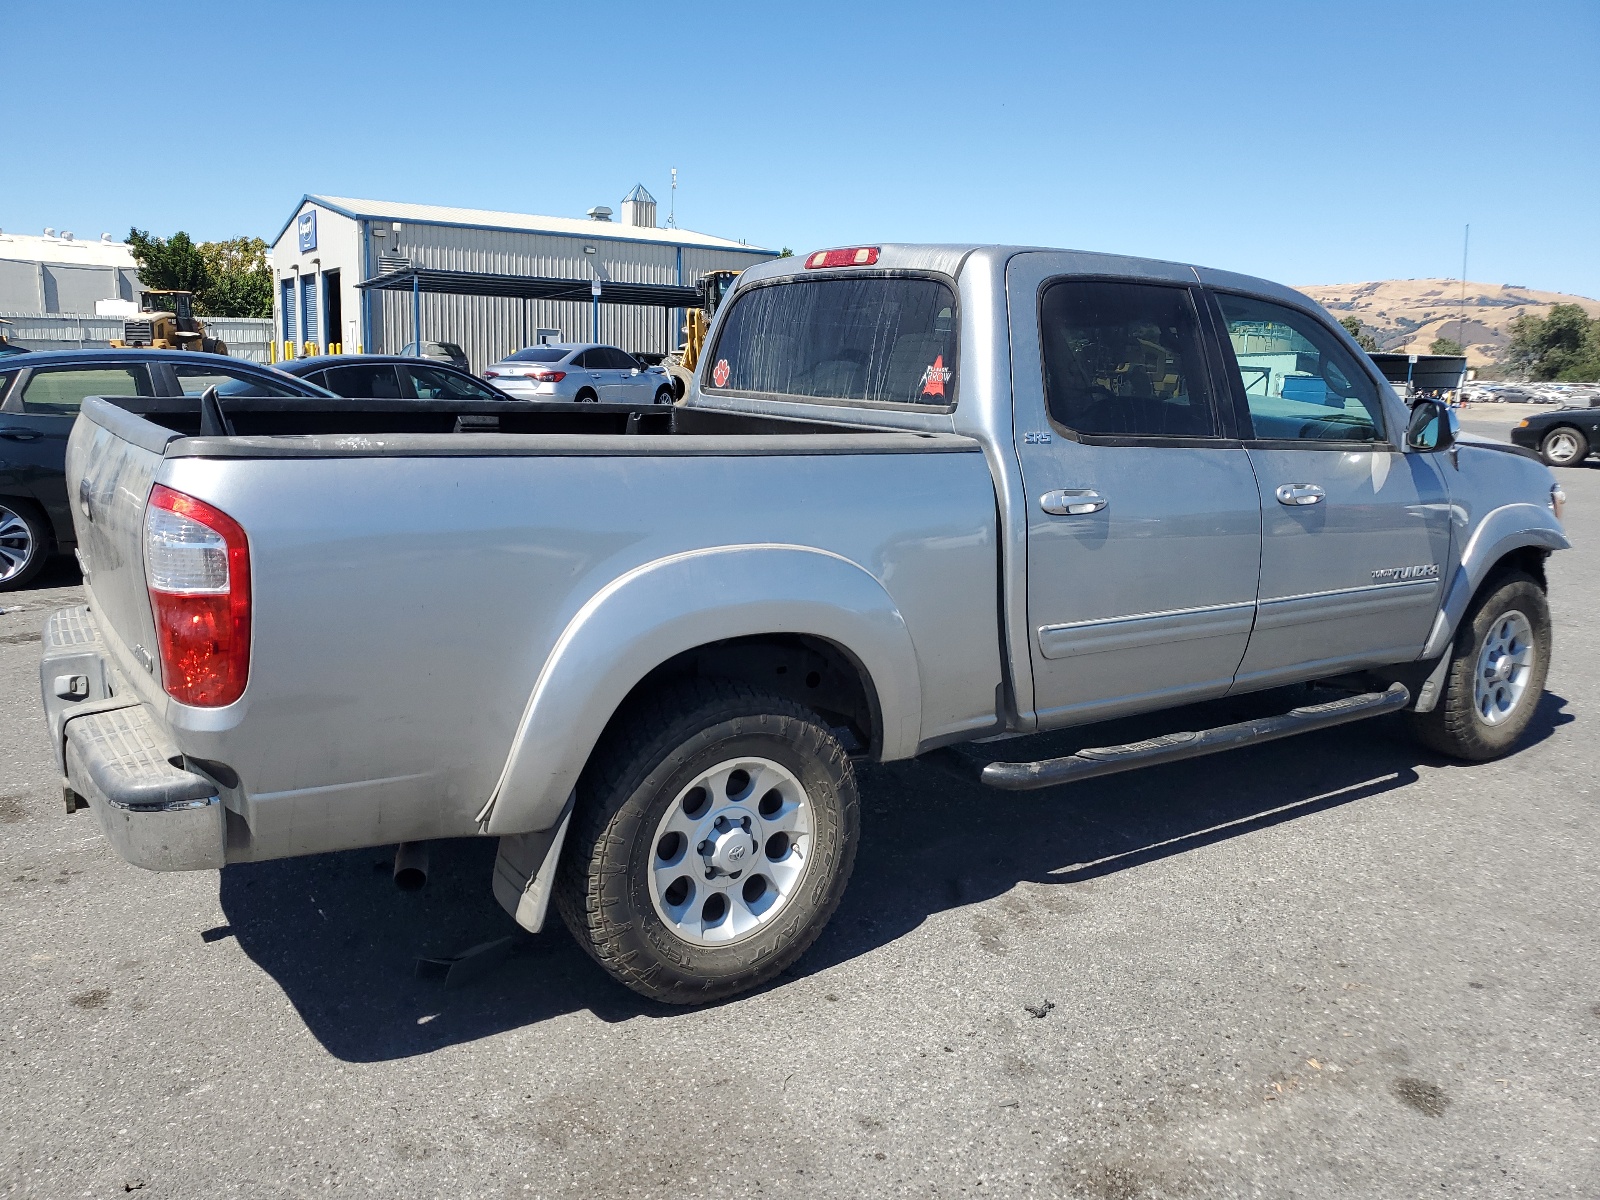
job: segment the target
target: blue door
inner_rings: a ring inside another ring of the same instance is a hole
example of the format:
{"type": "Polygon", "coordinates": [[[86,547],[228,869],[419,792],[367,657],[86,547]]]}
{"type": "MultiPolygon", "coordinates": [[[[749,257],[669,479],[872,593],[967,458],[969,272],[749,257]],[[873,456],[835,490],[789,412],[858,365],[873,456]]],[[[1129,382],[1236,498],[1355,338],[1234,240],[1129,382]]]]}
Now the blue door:
{"type": "Polygon", "coordinates": [[[301,312],[304,341],[318,343],[318,313],[317,302],[318,296],[317,279],[316,275],[308,275],[301,278],[301,312]]]}
{"type": "Polygon", "coordinates": [[[286,279],[281,281],[280,290],[280,305],[282,329],[282,341],[294,343],[296,335],[296,318],[294,289],[292,280],[286,279]]]}

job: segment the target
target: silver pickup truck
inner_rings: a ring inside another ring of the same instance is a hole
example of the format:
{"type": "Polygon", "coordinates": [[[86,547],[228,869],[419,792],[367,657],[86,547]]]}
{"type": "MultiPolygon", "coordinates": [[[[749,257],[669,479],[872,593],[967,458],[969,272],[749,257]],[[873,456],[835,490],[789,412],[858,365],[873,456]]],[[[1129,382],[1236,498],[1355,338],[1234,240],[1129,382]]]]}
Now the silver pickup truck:
{"type": "Polygon", "coordinates": [[[1447,409],[1425,400],[1409,412],[1343,330],[1301,294],[1254,278],[1166,262],[1030,248],[879,245],[824,251],[747,270],[720,308],[687,402],[667,408],[235,399],[185,411],[157,398],[86,401],[69,443],[68,473],[89,604],[50,617],[40,678],[71,810],[88,806],[127,861],[156,870],[206,869],[271,858],[474,835],[499,838],[493,890],[519,924],[538,931],[552,899],[576,938],[620,982],[669,1003],[714,1000],[769,979],[805,951],[841,899],[859,839],[854,761],[931,756],[1001,789],[1047,787],[1403,709],[1426,745],[1467,761],[1511,751],[1539,700],[1552,652],[1544,563],[1566,540],[1559,491],[1547,467],[1514,448],[1462,440],[1447,409]],[[1291,696],[1277,715],[1029,762],[1010,737],[1270,688],[1291,696]]]}

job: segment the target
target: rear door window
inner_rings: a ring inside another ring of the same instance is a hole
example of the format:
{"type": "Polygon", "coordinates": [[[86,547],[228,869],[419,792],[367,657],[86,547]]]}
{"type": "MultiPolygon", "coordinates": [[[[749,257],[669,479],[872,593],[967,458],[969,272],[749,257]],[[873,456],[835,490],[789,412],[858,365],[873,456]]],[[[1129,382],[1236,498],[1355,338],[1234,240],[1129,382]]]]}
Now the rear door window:
{"type": "Polygon", "coordinates": [[[955,402],[956,300],[950,285],[935,279],[902,277],[800,279],[737,292],[712,353],[703,360],[703,385],[711,390],[754,393],[810,400],[875,404],[948,406],[955,402]]]}
{"type": "Polygon", "coordinates": [[[204,366],[177,365],[173,369],[181,392],[185,395],[198,397],[209,387],[216,386],[220,397],[273,397],[278,398],[299,397],[304,394],[293,386],[245,372],[220,369],[210,365],[204,366]]]}
{"type": "Polygon", "coordinates": [[[45,367],[33,370],[21,392],[22,407],[25,412],[76,414],[84,398],[91,396],[150,396],[154,394],[147,367],[141,363],[98,366],[45,367]]]}
{"type": "Polygon", "coordinates": [[[1068,280],[1047,285],[1042,296],[1040,314],[1046,401],[1051,419],[1079,435],[1154,438],[1217,436],[1218,427],[1209,391],[1196,309],[1187,288],[1096,280],[1068,280]]]}

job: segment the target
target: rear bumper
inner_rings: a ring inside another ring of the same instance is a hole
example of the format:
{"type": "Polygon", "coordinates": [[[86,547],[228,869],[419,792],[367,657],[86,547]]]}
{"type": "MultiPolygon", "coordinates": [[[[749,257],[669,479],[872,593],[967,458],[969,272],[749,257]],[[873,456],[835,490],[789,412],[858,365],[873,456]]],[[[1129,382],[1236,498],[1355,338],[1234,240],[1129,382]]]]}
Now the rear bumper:
{"type": "Polygon", "coordinates": [[[41,688],[57,755],[66,777],[65,788],[88,803],[117,853],[133,865],[160,871],[215,869],[224,865],[226,819],[217,784],[190,769],[146,706],[120,681],[88,608],[58,610],[47,624],[41,668],[41,688]]]}
{"type": "Polygon", "coordinates": [[[132,865],[160,871],[219,869],[225,862],[225,817],[217,787],[209,780],[173,764],[181,759],[173,748],[161,745],[158,728],[142,705],[79,717],[66,723],[67,786],[88,802],[117,853],[132,865]]]}

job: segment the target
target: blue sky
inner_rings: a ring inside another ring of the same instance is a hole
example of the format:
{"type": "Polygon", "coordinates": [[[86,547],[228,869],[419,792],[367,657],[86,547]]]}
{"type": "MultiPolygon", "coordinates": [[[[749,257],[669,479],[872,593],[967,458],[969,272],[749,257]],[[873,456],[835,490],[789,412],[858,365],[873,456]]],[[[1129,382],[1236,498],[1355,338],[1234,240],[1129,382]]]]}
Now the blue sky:
{"type": "Polygon", "coordinates": [[[574,216],[643,182],[667,209],[669,169],[680,168],[679,225],[795,250],[879,240],[1026,242],[1191,260],[1302,284],[1459,273],[1463,224],[1472,223],[1471,278],[1600,296],[1600,2],[1336,2],[943,4],[939,3],[664,4],[391,3],[204,5],[192,20],[136,20],[137,6],[15,4],[0,22],[5,51],[0,77],[8,167],[0,176],[0,228],[125,234],[130,225],[204,238],[274,234],[306,191],[574,216]]]}

